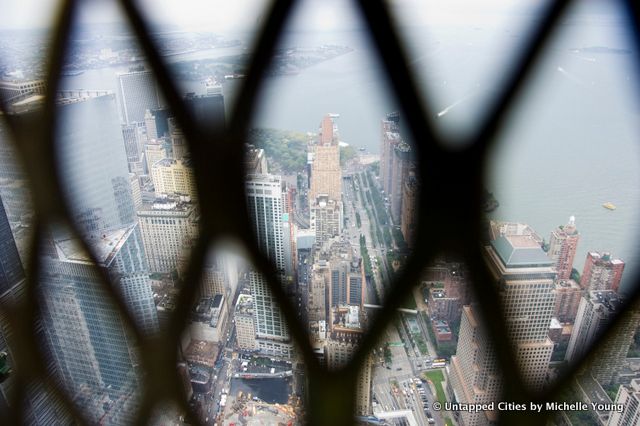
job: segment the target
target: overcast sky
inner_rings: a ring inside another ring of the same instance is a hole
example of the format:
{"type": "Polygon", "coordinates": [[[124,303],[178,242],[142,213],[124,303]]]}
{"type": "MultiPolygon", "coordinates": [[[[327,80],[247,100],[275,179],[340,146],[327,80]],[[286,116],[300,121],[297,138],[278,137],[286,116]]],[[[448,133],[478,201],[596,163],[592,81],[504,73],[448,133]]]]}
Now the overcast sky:
{"type": "MultiPolygon", "coordinates": [[[[252,29],[264,16],[264,10],[271,1],[265,0],[138,0],[157,25],[169,23],[187,28],[208,29],[219,32],[252,29]]],[[[512,13],[528,12],[544,2],[540,0],[390,0],[399,13],[404,23],[419,25],[427,23],[447,24],[452,23],[465,25],[481,20],[500,19],[512,13]]],[[[360,21],[352,9],[352,0],[305,0],[300,2],[289,28],[297,29],[320,30],[353,29],[361,26],[360,21]]],[[[50,24],[60,0],[0,0],[0,29],[35,28],[47,28],[50,24]]],[[[118,22],[121,16],[115,0],[80,0],[81,6],[80,21],[86,23],[101,23],[118,22]]]]}

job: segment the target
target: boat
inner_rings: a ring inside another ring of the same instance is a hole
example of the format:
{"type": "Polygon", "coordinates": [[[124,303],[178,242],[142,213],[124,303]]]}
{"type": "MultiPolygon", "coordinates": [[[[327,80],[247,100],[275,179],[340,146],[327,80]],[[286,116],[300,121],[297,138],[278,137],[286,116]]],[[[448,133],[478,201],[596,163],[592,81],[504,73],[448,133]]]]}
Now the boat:
{"type": "Polygon", "coordinates": [[[616,207],[613,203],[609,202],[605,202],[607,203],[602,204],[603,207],[610,210],[615,210],[616,208],[616,207]]]}

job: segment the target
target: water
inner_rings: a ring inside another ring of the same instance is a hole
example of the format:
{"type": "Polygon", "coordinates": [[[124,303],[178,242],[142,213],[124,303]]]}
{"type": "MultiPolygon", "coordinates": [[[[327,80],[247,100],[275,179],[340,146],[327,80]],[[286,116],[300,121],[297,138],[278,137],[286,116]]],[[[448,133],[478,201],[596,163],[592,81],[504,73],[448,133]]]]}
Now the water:
{"type": "Polygon", "coordinates": [[[240,390],[245,394],[249,393],[257,398],[270,404],[287,404],[291,390],[290,379],[275,378],[257,379],[250,380],[244,379],[234,379],[231,380],[231,390],[230,394],[235,397],[240,390]]]}
{"type": "MultiPolygon", "coordinates": [[[[622,49],[631,47],[619,22],[599,15],[565,24],[542,62],[500,137],[495,150],[488,185],[500,202],[500,207],[492,216],[497,219],[529,223],[547,241],[551,230],[575,215],[581,238],[574,266],[581,272],[587,251],[609,251],[627,263],[622,289],[628,287],[640,261],[638,206],[640,200],[638,160],[639,111],[632,65],[636,56],[622,53],[572,52],[572,48],[603,46],[622,49]],[[602,203],[612,201],[618,208],[614,211],[603,209],[602,203]]],[[[380,121],[387,112],[397,109],[377,61],[361,31],[344,31],[328,33],[290,32],[283,43],[290,46],[346,45],[353,48],[352,52],[301,71],[298,75],[266,78],[264,82],[254,122],[257,126],[315,132],[323,115],[330,112],[340,114],[338,121],[341,139],[371,152],[378,152],[380,121]]],[[[437,112],[455,104],[436,121],[443,135],[466,136],[478,123],[507,70],[510,57],[526,31],[501,28],[490,30],[481,26],[473,30],[437,29],[428,35],[415,29],[406,32],[413,48],[408,51],[411,65],[419,77],[423,90],[430,90],[434,120],[437,112]]],[[[116,68],[89,70],[82,75],[65,78],[62,84],[65,88],[114,89],[116,68]]],[[[201,59],[207,54],[226,55],[243,49],[232,48],[211,52],[198,52],[175,56],[169,60],[201,59]]],[[[225,82],[224,89],[228,112],[240,81],[225,82]]],[[[180,82],[187,90],[198,90],[199,82],[180,82]]]]}

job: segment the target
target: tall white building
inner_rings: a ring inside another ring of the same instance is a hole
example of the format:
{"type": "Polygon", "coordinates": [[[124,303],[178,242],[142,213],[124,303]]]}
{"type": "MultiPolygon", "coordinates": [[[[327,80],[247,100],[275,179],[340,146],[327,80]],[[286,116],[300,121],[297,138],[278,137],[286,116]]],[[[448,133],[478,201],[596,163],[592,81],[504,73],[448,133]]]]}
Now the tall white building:
{"type": "Polygon", "coordinates": [[[576,360],[589,350],[591,346],[595,341],[597,336],[605,329],[610,320],[620,308],[622,304],[621,300],[617,293],[612,290],[604,291],[590,291],[582,297],[579,306],[569,344],[566,352],[565,359],[570,362],[576,360]]]}
{"type": "Polygon", "coordinates": [[[615,401],[615,404],[622,405],[623,408],[621,412],[614,410],[611,413],[607,426],[619,426],[636,425],[640,424],[640,379],[633,379],[629,385],[620,385],[615,401]]]}
{"type": "MultiPolygon", "coordinates": [[[[283,239],[281,181],[280,176],[266,175],[248,175],[246,185],[249,212],[259,248],[275,265],[279,272],[280,277],[284,278],[286,269],[283,239]]],[[[267,353],[286,355],[290,354],[291,348],[288,329],[277,302],[262,275],[257,272],[251,271],[250,277],[257,342],[260,349],[267,353]]]]}
{"type": "Polygon", "coordinates": [[[126,124],[137,123],[140,127],[145,126],[145,116],[146,110],[150,110],[157,109],[161,103],[161,96],[152,71],[132,71],[117,74],[117,91],[122,121],[126,124]]]}

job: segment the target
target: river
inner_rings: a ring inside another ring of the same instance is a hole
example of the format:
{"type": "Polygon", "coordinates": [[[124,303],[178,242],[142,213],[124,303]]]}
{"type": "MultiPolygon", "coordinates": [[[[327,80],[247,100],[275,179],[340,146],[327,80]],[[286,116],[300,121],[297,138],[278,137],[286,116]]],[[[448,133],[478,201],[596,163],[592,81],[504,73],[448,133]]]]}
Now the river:
{"type": "MultiPolygon", "coordinates": [[[[526,222],[548,241],[551,230],[574,215],[581,238],[574,266],[581,271],[587,251],[609,251],[627,263],[622,289],[629,287],[640,259],[638,208],[640,197],[639,149],[640,121],[638,103],[632,94],[638,92],[633,80],[632,64],[637,55],[624,51],[632,48],[618,22],[596,16],[592,19],[568,23],[563,26],[513,112],[508,123],[500,134],[492,156],[492,167],[487,185],[501,204],[492,215],[495,219],[526,222]],[[617,205],[615,212],[602,208],[604,201],[617,205]],[[571,50],[602,45],[605,49],[571,50]]],[[[339,44],[354,48],[352,52],[303,70],[298,75],[265,78],[254,122],[256,126],[315,132],[324,113],[337,113],[341,140],[374,153],[378,152],[380,121],[386,113],[397,109],[372,49],[360,30],[327,33],[289,32],[283,45],[298,46],[317,46],[323,44],[339,44]]],[[[431,115],[441,133],[450,136],[468,135],[486,111],[488,103],[504,81],[510,57],[526,31],[518,28],[516,22],[508,28],[477,27],[472,30],[445,29],[428,34],[414,29],[405,32],[413,47],[408,50],[411,66],[418,77],[422,89],[430,92],[431,115]]],[[[107,68],[87,71],[78,76],[66,77],[62,83],[63,88],[115,90],[115,72],[125,68],[107,68]]],[[[234,47],[172,56],[169,61],[199,59],[242,52],[242,48],[234,47]]],[[[229,112],[240,80],[224,82],[225,101],[229,112]]],[[[202,86],[197,82],[180,82],[183,91],[198,91],[202,86]]]]}

